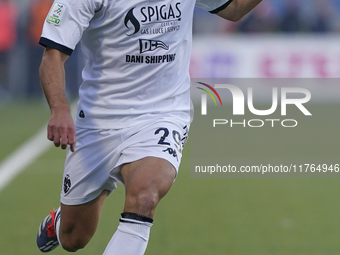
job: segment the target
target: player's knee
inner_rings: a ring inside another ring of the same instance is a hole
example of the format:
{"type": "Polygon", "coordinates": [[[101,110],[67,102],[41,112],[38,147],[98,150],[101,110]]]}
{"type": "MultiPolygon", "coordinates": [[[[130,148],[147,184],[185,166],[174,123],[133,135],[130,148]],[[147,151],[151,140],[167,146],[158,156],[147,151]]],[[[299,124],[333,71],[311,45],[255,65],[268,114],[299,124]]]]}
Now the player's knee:
{"type": "Polygon", "coordinates": [[[157,204],[157,200],[153,194],[149,194],[151,195],[144,195],[138,196],[137,203],[138,207],[140,208],[144,208],[148,210],[150,210],[155,209],[155,208],[157,204]]]}
{"type": "Polygon", "coordinates": [[[158,203],[158,195],[151,192],[140,192],[142,193],[138,193],[133,196],[128,196],[127,199],[127,203],[132,210],[137,213],[147,216],[149,216],[151,212],[155,209],[158,203]]]}
{"type": "Polygon", "coordinates": [[[77,237],[69,237],[71,236],[67,237],[61,238],[61,245],[63,249],[69,252],[75,252],[85,247],[89,241],[87,238],[77,237]]]}

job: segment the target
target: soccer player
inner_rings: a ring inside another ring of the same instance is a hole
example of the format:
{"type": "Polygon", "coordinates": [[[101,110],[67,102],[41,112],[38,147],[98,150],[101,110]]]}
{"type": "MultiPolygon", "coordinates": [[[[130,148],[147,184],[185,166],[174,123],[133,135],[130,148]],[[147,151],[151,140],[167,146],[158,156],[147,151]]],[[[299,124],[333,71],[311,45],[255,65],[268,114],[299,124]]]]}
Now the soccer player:
{"type": "Polygon", "coordinates": [[[183,146],[187,138],[190,122],[190,81],[188,73],[191,44],[191,32],[194,4],[228,20],[237,21],[257,5],[262,0],[159,0],[133,0],[129,1],[115,0],[58,0],[53,5],[47,17],[39,44],[46,47],[40,68],[41,83],[51,111],[47,136],[57,147],[68,148],[64,171],[60,207],[45,218],[40,225],[37,240],[38,247],[43,252],[48,252],[60,245],[63,249],[72,252],[85,247],[95,232],[103,204],[106,198],[116,187],[117,182],[123,183],[126,191],[126,199],[118,228],[103,254],[134,255],[144,254],[147,244],[156,206],[169,190],[176,177],[181,159],[183,146]],[[64,63],[80,40],[82,44],[82,51],[88,61],[83,71],[83,82],[80,88],[77,115],[74,125],[65,93],[65,76],[64,63]]]}

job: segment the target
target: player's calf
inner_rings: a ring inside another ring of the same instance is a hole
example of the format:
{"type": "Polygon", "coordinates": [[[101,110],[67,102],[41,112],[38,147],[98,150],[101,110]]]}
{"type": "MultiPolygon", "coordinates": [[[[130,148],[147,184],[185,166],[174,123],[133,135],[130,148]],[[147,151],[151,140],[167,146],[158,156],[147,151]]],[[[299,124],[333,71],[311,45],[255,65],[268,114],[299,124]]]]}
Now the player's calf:
{"type": "Polygon", "coordinates": [[[72,233],[67,234],[69,235],[61,235],[60,241],[63,249],[69,252],[75,252],[79,250],[84,248],[87,245],[91,238],[86,238],[73,235],[72,234],[72,233]]]}
{"type": "Polygon", "coordinates": [[[85,247],[89,242],[92,238],[97,228],[103,204],[108,194],[108,190],[103,190],[99,196],[93,200],[87,203],[79,205],[69,205],[61,204],[61,208],[62,214],[60,221],[60,226],[58,236],[60,243],[63,249],[70,252],[74,252],[85,247]]]}

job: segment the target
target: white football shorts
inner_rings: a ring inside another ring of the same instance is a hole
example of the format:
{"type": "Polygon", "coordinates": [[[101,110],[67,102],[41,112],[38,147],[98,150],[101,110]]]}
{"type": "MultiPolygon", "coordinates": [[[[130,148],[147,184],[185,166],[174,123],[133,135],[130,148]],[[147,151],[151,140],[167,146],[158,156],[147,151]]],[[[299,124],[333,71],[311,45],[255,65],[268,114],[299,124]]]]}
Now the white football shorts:
{"type": "Polygon", "coordinates": [[[121,164],[132,162],[149,156],[154,157],[162,158],[170,162],[175,168],[177,173],[181,159],[183,146],[187,139],[189,126],[179,121],[168,122],[163,120],[158,121],[150,120],[150,122],[141,125],[120,129],[89,129],[77,128],[76,135],[77,142],[75,153],[68,150],[64,168],[63,183],[61,194],[61,203],[68,205],[77,205],[86,203],[96,198],[105,189],[111,192],[115,189],[117,181],[124,184],[120,171],[121,164]]]}

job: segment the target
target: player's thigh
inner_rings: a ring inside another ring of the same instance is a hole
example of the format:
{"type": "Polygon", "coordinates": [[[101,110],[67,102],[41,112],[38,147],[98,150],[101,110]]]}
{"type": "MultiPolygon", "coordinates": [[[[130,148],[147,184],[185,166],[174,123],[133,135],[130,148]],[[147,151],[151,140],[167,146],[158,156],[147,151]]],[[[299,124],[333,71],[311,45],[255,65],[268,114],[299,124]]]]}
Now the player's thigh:
{"type": "Polygon", "coordinates": [[[104,202],[108,194],[108,190],[104,190],[98,197],[91,201],[87,203],[79,205],[67,205],[61,204],[60,232],[61,237],[70,235],[75,238],[82,239],[89,241],[92,237],[95,232],[97,227],[104,202]]]}
{"type": "Polygon", "coordinates": [[[170,189],[176,176],[176,171],[174,166],[168,161],[162,158],[154,157],[146,157],[139,160],[122,165],[121,172],[125,184],[126,192],[126,200],[124,208],[124,211],[129,212],[133,212],[144,215],[149,217],[153,217],[155,207],[158,203],[166,194],[170,189]]]}

